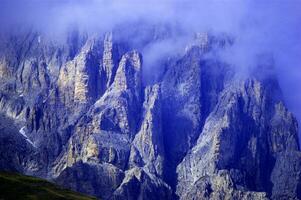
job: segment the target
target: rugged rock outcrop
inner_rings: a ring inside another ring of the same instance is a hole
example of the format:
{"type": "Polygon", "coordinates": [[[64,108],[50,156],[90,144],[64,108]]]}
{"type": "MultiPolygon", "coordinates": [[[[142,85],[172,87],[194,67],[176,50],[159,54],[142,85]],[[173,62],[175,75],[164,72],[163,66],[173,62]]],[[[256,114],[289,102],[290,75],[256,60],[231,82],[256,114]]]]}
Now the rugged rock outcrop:
{"type": "Polygon", "coordinates": [[[152,42],[161,40],[170,36],[169,28],[145,27],[132,32],[130,41],[124,41],[125,36],[118,35],[118,31],[97,35],[82,34],[77,31],[71,32],[65,42],[55,42],[40,34],[31,32],[14,36],[8,36],[2,41],[0,59],[0,168],[51,179],[64,186],[105,199],[286,199],[301,199],[301,154],[299,149],[296,120],[285,106],[276,77],[273,73],[265,73],[266,68],[271,71],[272,61],[262,63],[247,77],[241,78],[230,65],[210,54],[216,48],[226,48],[236,42],[233,38],[223,35],[196,34],[196,38],[179,54],[162,61],[162,75],[151,84],[143,82],[143,55],[138,51],[152,42]],[[136,40],[132,38],[137,34],[147,32],[143,37],[136,40]]]}

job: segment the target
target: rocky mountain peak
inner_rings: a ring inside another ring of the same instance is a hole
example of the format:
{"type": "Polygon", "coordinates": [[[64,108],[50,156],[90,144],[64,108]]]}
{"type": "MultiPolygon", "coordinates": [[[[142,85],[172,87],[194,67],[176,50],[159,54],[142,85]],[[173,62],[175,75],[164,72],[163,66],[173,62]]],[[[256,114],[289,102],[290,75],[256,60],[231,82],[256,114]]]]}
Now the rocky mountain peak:
{"type": "Polygon", "coordinates": [[[142,73],[145,68],[143,61],[143,49],[148,45],[170,36],[170,29],[146,26],[122,37],[114,31],[97,35],[82,35],[77,32],[72,33],[64,44],[55,44],[42,36],[39,43],[36,34],[26,34],[16,40],[9,40],[9,46],[0,45],[4,49],[0,62],[0,169],[13,170],[50,179],[66,187],[104,199],[287,199],[301,199],[301,154],[299,149],[296,120],[286,107],[276,76],[271,72],[273,68],[264,68],[273,65],[268,56],[261,58],[260,67],[269,71],[263,74],[259,70],[244,77],[237,76],[235,69],[219,57],[213,58],[210,52],[217,48],[226,48],[236,41],[228,35],[197,34],[184,53],[163,60],[164,69],[157,81],[146,86],[142,82],[142,73]],[[144,33],[143,37],[138,37],[138,33],[144,33]],[[131,41],[125,40],[129,36],[131,41]]]}
{"type": "MultiPolygon", "coordinates": [[[[141,71],[142,59],[140,54],[136,51],[132,51],[123,55],[120,61],[113,84],[113,87],[117,89],[118,90],[125,90],[133,88],[133,90],[139,92],[141,89],[141,71]]],[[[140,94],[136,94],[138,98],[138,96],[140,94]]]]}

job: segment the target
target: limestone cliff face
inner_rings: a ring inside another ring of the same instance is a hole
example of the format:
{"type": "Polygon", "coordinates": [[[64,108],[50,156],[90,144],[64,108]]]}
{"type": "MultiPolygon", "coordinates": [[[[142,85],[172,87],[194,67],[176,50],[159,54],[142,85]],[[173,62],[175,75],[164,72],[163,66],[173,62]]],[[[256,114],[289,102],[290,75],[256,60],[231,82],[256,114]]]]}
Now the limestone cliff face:
{"type": "Polygon", "coordinates": [[[0,59],[0,169],[20,171],[24,173],[51,179],[64,186],[105,199],[276,199],[301,199],[301,154],[299,149],[296,120],[285,106],[276,78],[272,73],[262,76],[264,69],[256,69],[248,78],[242,78],[237,75],[231,66],[209,55],[212,49],[223,48],[233,44],[234,40],[224,35],[214,36],[206,34],[198,34],[181,54],[163,61],[164,69],[161,76],[152,84],[145,85],[142,77],[144,72],[143,55],[139,51],[143,46],[170,36],[169,30],[153,27],[135,31],[136,34],[147,32],[142,39],[127,41],[116,32],[96,35],[85,35],[76,31],[70,33],[65,42],[55,42],[37,33],[31,32],[14,36],[8,36],[2,41],[0,59]]]}

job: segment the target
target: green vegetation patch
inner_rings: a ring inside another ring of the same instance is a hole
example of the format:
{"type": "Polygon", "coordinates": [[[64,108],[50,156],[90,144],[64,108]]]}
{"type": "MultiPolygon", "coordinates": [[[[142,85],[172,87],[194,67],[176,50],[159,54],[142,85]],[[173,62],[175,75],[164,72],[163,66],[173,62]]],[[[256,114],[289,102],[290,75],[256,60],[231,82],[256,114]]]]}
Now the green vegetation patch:
{"type": "Polygon", "coordinates": [[[55,200],[59,199],[62,200],[66,199],[79,200],[91,200],[96,198],[91,197],[75,192],[69,190],[63,189],[57,186],[56,185],[45,180],[34,177],[21,175],[19,174],[7,172],[0,172],[0,200],[16,200],[20,199],[25,200],[55,200]]]}

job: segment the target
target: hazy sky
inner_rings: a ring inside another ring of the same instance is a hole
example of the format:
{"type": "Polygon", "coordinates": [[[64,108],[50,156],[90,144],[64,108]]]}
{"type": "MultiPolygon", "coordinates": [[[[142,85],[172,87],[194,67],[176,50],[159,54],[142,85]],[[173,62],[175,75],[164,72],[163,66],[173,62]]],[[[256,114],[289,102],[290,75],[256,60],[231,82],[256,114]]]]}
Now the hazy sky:
{"type": "MultiPolygon", "coordinates": [[[[111,0],[0,0],[0,18],[1,30],[7,30],[12,27],[27,26],[31,26],[50,35],[60,35],[72,24],[76,24],[82,29],[93,32],[109,30],[118,25],[134,20],[147,20],[154,23],[168,23],[175,24],[185,31],[184,37],[171,39],[155,45],[147,51],[152,52],[160,50],[168,52],[173,51],[173,47],[180,46],[185,39],[185,34],[189,35],[194,32],[201,31],[224,32],[232,34],[236,39],[235,45],[224,54],[226,59],[242,71],[247,70],[254,65],[254,58],[258,53],[267,52],[274,55],[277,72],[281,86],[285,95],[285,99],[289,107],[298,118],[301,124],[301,17],[301,0],[193,0],[111,0]]],[[[149,61],[153,57],[149,56],[149,61]]]]}

